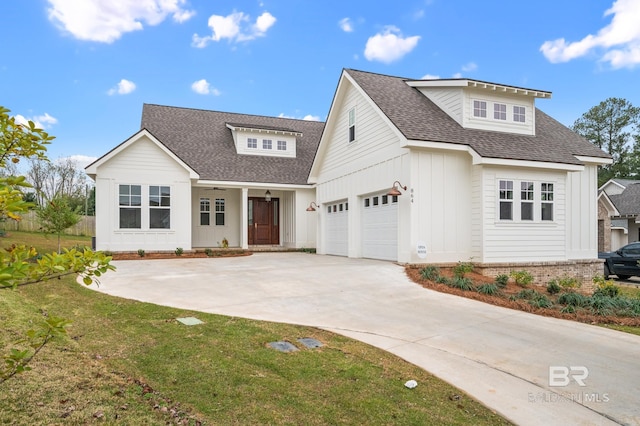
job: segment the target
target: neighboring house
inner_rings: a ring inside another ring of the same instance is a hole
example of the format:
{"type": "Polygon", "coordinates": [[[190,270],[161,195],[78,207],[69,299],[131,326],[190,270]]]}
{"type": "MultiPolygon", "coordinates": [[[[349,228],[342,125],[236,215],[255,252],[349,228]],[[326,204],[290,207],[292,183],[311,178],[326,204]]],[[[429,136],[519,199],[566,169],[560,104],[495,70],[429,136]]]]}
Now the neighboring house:
{"type": "Polygon", "coordinates": [[[611,163],[611,157],[536,108],[534,100],[551,98],[550,92],[467,79],[413,80],[347,69],[341,74],[326,123],[148,105],[143,106],[142,130],[86,168],[97,184],[97,248],[111,251],[191,249],[213,247],[226,236],[230,246],[247,248],[262,244],[294,248],[317,247],[317,253],[415,263],[444,264],[471,260],[490,274],[523,268],[542,274],[574,273],[589,279],[603,267],[597,256],[597,166],[611,163]]]}
{"type": "Polygon", "coordinates": [[[611,179],[600,187],[598,198],[599,206],[599,233],[601,228],[605,244],[598,251],[614,251],[627,244],[633,242],[640,241],[640,180],[620,179],[611,179]],[[606,244],[608,238],[609,244],[606,244]]]}
{"type": "Polygon", "coordinates": [[[491,274],[518,268],[537,269],[546,274],[563,272],[580,274],[587,280],[603,268],[597,257],[597,166],[611,163],[610,156],[535,107],[535,100],[550,98],[549,92],[467,79],[413,80],[353,70],[344,70],[340,78],[309,179],[316,186],[319,217],[318,253],[355,257],[366,257],[410,263],[448,263],[471,260],[491,274]],[[391,186],[398,188],[401,195],[389,195],[391,186]]]}
{"type": "Polygon", "coordinates": [[[306,182],[324,125],[320,122],[238,114],[145,104],[143,108],[141,130],[87,167],[86,172],[96,181],[96,249],[115,251],[172,251],[179,247],[185,250],[220,247],[227,240],[230,247],[275,246],[290,248],[316,247],[316,219],[304,210],[315,198],[315,188],[306,182]]]}

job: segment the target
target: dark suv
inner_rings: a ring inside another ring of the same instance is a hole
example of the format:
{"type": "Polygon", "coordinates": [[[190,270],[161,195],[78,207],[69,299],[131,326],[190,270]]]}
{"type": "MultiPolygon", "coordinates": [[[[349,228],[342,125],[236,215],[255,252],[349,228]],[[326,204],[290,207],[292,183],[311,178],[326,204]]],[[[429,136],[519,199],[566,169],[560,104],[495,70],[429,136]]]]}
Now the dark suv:
{"type": "Polygon", "coordinates": [[[634,242],[622,247],[614,252],[602,252],[598,254],[598,257],[605,260],[604,269],[604,275],[606,279],[611,275],[615,275],[620,279],[625,280],[632,276],[640,276],[640,266],[637,264],[640,259],[640,242],[634,242]]]}

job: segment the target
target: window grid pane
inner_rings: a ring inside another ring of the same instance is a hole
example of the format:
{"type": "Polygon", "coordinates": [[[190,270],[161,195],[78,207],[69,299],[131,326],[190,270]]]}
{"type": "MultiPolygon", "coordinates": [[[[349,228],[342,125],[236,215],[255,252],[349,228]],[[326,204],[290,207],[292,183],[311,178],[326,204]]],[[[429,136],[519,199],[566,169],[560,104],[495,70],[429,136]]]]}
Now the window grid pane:
{"type": "Polygon", "coordinates": [[[513,121],[516,122],[520,122],[524,123],[525,121],[525,107],[518,106],[514,106],[513,109],[513,121]]]}
{"type": "Polygon", "coordinates": [[[268,150],[272,149],[272,140],[266,139],[265,138],[262,142],[262,148],[264,149],[268,149],[268,150]]]}
{"type": "Polygon", "coordinates": [[[494,119],[502,120],[506,120],[506,104],[502,104],[496,103],[494,105],[494,119]]]}
{"type": "Polygon", "coordinates": [[[225,199],[221,199],[217,198],[215,201],[215,221],[216,226],[224,226],[225,224],[225,199]]]}
{"type": "Polygon", "coordinates": [[[247,147],[250,148],[254,149],[257,148],[257,139],[255,138],[248,138],[247,141],[247,147]]]}
{"type": "Polygon", "coordinates": [[[478,117],[485,118],[487,117],[487,113],[486,102],[484,101],[480,101],[474,100],[474,108],[473,113],[474,117],[478,117]]]}
{"type": "Polygon", "coordinates": [[[286,151],[287,147],[287,143],[288,142],[279,140],[278,142],[277,140],[277,149],[282,151],[286,151]]]}

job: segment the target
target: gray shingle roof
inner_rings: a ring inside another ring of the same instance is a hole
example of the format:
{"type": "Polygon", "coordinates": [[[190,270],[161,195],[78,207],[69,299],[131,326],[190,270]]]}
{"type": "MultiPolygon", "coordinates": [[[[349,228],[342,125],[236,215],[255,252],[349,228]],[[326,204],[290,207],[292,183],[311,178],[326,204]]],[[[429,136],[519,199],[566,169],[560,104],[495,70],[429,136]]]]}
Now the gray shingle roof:
{"type": "Polygon", "coordinates": [[[635,184],[640,183],[640,180],[624,179],[614,178],[613,181],[619,184],[624,187],[626,187],[632,184],[635,184]]]}
{"type": "Polygon", "coordinates": [[[202,180],[276,183],[281,184],[307,184],[307,179],[324,126],[324,122],[311,121],[231,113],[148,104],[144,104],[141,125],[151,133],[162,143],[199,174],[202,180]],[[297,158],[287,158],[253,155],[237,155],[231,130],[227,127],[227,123],[243,123],[241,126],[268,129],[274,129],[298,132],[303,136],[297,136],[296,147],[297,158]]]}
{"type": "Polygon", "coordinates": [[[621,216],[632,215],[636,215],[640,214],[640,183],[630,183],[621,194],[609,195],[609,198],[619,212],[621,216]]]}
{"type": "Polygon", "coordinates": [[[584,164],[574,156],[586,156],[602,158],[610,158],[610,156],[537,108],[535,113],[536,125],[536,136],[530,136],[463,128],[417,89],[406,85],[408,79],[348,69],[346,71],[392,122],[405,137],[410,140],[441,142],[468,145],[483,157],[505,159],[526,160],[570,164],[584,164]]]}

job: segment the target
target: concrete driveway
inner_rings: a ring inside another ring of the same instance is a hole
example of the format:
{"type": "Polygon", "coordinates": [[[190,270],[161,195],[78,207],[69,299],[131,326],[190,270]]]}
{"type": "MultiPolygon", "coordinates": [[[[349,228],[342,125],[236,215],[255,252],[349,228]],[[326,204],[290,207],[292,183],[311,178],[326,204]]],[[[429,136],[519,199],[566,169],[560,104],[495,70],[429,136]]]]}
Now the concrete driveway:
{"type": "Polygon", "coordinates": [[[389,262],[295,253],[258,253],[247,257],[208,259],[139,260],[114,262],[118,270],[103,277],[97,290],[116,296],[169,306],[219,314],[318,327],[365,342],[397,355],[454,385],[517,424],[526,425],[573,425],[640,424],[640,337],[589,325],[537,316],[424,289],[407,278],[402,267],[389,262]]]}

